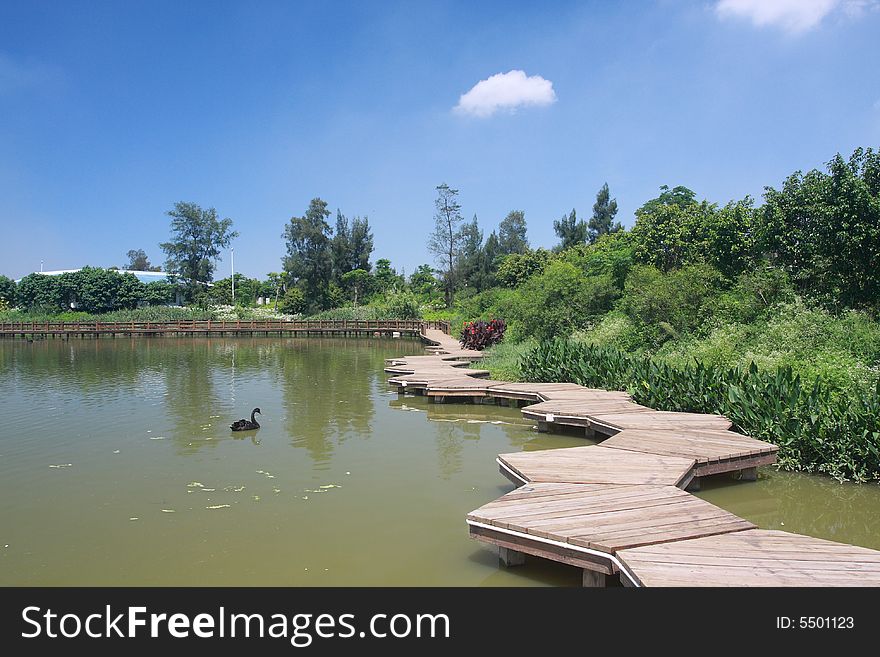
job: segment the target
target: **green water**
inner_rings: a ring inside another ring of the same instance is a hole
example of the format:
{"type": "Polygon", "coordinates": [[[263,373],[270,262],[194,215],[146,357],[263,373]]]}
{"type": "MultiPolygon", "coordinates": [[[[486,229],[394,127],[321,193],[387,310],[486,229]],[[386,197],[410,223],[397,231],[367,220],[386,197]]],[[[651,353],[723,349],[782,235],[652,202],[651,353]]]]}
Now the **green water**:
{"type": "Polygon", "coordinates": [[[498,473],[494,458],[499,452],[577,444],[578,439],[537,434],[515,409],[495,408],[473,415],[475,407],[429,405],[425,397],[401,398],[385,383],[384,358],[423,350],[416,341],[367,339],[153,339],[0,341],[0,585],[543,585],[578,584],[578,573],[557,564],[537,563],[521,574],[501,570],[493,553],[467,537],[466,513],[512,488],[498,473]],[[234,435],[227,425],[260,406],[260,432],[234,435]]]}
{"type": "MultiPolygon", "coordinates": [[[[467,538],[465,513],[513,489],[498,473],[494,458],[499,452],[583,445],[583,437],[540,434],[513,409],[484,405],[430,404],[425,397],[398,397],[382,370],[385,357],[421,352],[419,342],[377,339],[153,339],[0,341],[0,585],[492,585],[578,585],[581,577],[576,569],[535,559],[510,572],[499,567],[492,550],[467,538]],[[233,434],[227,426],[258,405],[263,411],[259,433],[233,434]]],[[[880,549],[880,487],[843,485],[823,478],[764,471],[757,483],[710,484],[699,495],[761,525],[880,549]]]]}

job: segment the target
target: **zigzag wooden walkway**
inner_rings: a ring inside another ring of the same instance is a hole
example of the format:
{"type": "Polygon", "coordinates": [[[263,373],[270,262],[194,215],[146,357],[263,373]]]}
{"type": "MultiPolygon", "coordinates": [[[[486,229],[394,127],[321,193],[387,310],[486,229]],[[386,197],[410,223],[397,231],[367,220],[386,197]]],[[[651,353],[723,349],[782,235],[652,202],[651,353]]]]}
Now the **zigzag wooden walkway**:
{"type": "Polygon", "coordinates": [[[685,492],[697,488],[701,477],[732,472],[744,479],[755,479],[757,467],[775,462],[778,447],[729,430],[732,424],[722,416],[657,411],[635,403],[626,393],[585,388],[571,383],[513,383],[488,380],[486,370],[463,369],[482,354],[460,348],[458,342],[441,331],[429,329],[423,333],[432,355],[389,359],[387,369],[399,391],[427,395],[436,401],[455,400],[527,402],[521,411],[544,431],[555,425],[582,427],[588,436],[606,439],[600,445],[498,455],[499,470],[519,488],[471,512],[466,518],[471,537],[498,547],[501,562],[510,567],[523,563],[527,554],[582,567],[584,586],[602,586],[614,578],[628,586],[880,586],[880,552],[780,531],[768,531],[685,492]]]}

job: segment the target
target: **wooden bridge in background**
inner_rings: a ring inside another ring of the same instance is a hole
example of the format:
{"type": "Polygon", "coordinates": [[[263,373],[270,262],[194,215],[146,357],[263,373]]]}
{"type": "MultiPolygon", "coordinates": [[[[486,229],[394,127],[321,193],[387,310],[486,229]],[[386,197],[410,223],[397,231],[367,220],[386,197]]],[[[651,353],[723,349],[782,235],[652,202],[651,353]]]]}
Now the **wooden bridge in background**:
{"type": "Polygon", "coordinates": [[[388,359],[386,369],[399,392],[425,395],[436,402],[465,401],[522,405],[522,415],[536,422],[539,432],[558,426],[579,428],[587,437],[602,441],[598,445],[503,454],[496,459],[501,471],[517,488],[469,513],[466,520],[471,538],[496,546],[503,565],[519,566],[529,554],[582,568],[584,586],[601,586],[618,582],[626,586],[880,586],[880,551],[779,531],[766,530],[686,492],[698,490],[702,477],[726,474],[744,480],[755,480],[758,466],[775,463],[778,447],[732,431],[729,419],[718,415],[662,412],[635,403],[627,393],[586,388],[570,383],[515,383],[487,380],[488,371],[468,368],[482,354],[460,348],[458,342],[441,330],[425,329],[430,354],[388,359]]]}
{"type": "Polygon", "coordinates": [[[47,338],[139,336],[197,336],[220,335],[291,335],[314,334],[359,335],[422,336],[429,330],[449,332],[449,322],[426,322],[417,320],[186,320],[171,321],[87,322],[38,322],[0,323],[0,337],[33,339],[38,338],[47,338]]]}

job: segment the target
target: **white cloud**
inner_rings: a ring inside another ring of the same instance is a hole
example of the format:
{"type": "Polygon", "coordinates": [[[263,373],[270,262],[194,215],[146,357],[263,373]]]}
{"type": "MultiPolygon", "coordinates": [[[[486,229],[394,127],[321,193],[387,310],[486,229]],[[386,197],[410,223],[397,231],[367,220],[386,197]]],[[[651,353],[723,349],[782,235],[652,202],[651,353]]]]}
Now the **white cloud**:
{"type": "Polygon", "coordinates": [[[777,26],[791,33],[801,33],[815,27],[829,14],[841,4],[849,6],[854,3],[837,0],[719,0],[715,7],[717,14],[723,18],[735,17],[749,19],[756,26],[777,26]]]}
{"type": "Polygon", "coordinates": [[[552,82],[537,75],[528,77],[523,70],[512,70],[506,73],[498,73],[478,82],[466,93],[462,95],[454,109],[458,113],[480,117],[488,117],[500,110],[514,111],[520,106],[540,106],[549,105],[557,101],[552,82]]]}

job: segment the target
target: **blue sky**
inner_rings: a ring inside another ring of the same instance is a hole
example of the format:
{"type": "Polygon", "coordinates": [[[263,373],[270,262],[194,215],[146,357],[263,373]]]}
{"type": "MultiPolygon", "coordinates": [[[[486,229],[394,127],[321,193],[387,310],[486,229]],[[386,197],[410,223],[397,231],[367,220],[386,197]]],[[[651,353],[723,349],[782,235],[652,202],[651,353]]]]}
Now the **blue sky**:
{"type": "MultiPolygon", "coordinates": [[[[487,235],[511,209],[525,210],[532,246],[553,246],[552,222],[573,207],[588,217],[597,190],[606,180],[620,207],[618,219],[631,226],[634,209],[657,194],[659,185],[687,185],[703,197],[722,203],[781,183],[793,170],[820,167],[836,153],[880,144],[880,9],[872,0],[732,0],[550,3],[518,2],[5,2],[0,12],[0,273],[17,278],[44,265],[46,270],[124,264],[126,250],[142,247],[155,263],[164,259],[157,244],[170,236],[167,212],[177,200],[193,201],[233,219],[240,236],[234,243],[236,271],[257,277],[280,269],[283,225],[318,195],[349,216],[368,215],[375,231],[375,257],[387,257],[408,273],[430,259],[425,244],[433,223],[435,187],[443,181],[459,189],[464,216],[476,214],[487,235]],[[456,110],[461,98],[483,79],[520,70],[523,75],[497,78],[467,96],[478,105],[456,110]]],[[[223,257],[217,277],[229,275],[229,257],[223,257]]]]}

